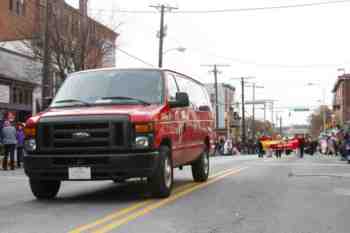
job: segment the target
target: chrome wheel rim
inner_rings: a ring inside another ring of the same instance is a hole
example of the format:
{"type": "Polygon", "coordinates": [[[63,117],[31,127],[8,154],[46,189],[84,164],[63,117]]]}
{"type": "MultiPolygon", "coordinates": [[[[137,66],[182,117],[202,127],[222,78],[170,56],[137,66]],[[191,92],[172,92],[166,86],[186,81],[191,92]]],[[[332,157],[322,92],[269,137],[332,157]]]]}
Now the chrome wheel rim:
{"type": "Polygon", "coordinates": [[[169,158],[167,158],[165,159],[164,174],[164,179],[166,187],[170,188],[172,181],[172,171],[171,164],[169,158]]]}
{"type": "Polygon", "coordinates": [[[204,153],[203,160],[205,173],[208,174],[209,172],[209,157],[207,153],[205,151],[204,153]]]}

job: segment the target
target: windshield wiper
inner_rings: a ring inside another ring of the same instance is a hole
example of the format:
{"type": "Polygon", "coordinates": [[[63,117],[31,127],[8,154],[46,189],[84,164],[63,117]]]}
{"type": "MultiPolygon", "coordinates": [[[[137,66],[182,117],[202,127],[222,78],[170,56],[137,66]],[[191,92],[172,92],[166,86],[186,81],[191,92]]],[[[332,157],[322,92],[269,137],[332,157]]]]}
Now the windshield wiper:
{"type": "Polygon", "coordinates": [[[133,100],[138,102],[144,105],[151,105],[151,103],[145,101],[140,99],[131,97],[119,96],[112,96],[108,97],[104,97],[100,99],[103,100],[111,100],[115,99],[126,100],[133,100]]]}
{"type": "Polygon", "coordinates": [[[63,100],[59,100],[54,102],[55,104],[58,103],[68,103],[77,102],[83,105],[87,106],[91,106],[91,104],[87,102],[77,99],[65,99],[63,100]]]}

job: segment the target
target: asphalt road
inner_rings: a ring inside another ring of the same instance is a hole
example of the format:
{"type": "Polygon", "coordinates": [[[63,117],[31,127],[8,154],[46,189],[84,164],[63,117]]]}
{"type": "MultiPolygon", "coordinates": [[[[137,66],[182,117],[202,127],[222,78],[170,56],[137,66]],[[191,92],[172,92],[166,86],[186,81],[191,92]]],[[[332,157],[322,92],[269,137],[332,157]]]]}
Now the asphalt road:
{"type": "Polygon", "coordinates": [[[169,199],[151,199],[146,184],[138,181],[120,185],[109,182],[64,182],[57,199],[50,201],[37,201],[32,195],[22,170],[7,172],[0,170],[0,233],[55,233],[68,232],[72,233],[85,232],[101,233],[106,232],[135,233],[224,233],[242,232],[255,233],[350,233],[350,165],[332,158],[318,156],[301,159],[286,157],[280,160],[272,159],[259,159],[254,156],[242,156],[238,157],[216,157],[211,159],[211,179],[206,183],[193,183],[190,171],[187,167],[184,171],[175,170],[175,190],[169,199]]]}

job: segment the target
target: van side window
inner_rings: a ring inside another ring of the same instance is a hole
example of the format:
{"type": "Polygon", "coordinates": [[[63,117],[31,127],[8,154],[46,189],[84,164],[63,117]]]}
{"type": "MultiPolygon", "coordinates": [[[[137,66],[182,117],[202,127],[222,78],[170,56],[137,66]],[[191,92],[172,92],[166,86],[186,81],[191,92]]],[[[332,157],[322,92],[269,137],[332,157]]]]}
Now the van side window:
{"type": "Polygon", "coordinates": [[[167,83],[168,95],[168,100],[172,101],[176,100],[176,93],[178,92],[178,88],[173,75],[172,75],[168,73],[169,74],[166,74],[167,83]]]}
{"type": "Polygon", "coordinates": [[[191,89],[194,96],[193,95],[194,100],[194,103],[199,111],[210,111],[211,109],[211,105],[208,100],[208,96],[206,90],[200,85],[194,82],[191,82],[192,89],[191,87],[191,89]]]}
{"type": "Polygon", "coordinates": [[[190,102],[191,103],[193,104],[193,94],[190,92],[192,92],[190,82],[189,80],[178,75],[176,75],[176,81],[179,87],[180,92],[184,92],[188,94],[190,102]]]}
{"type": "Polygon", "coordinates": [[[202,91],[204,99],[205,105],[206,106],[208,106],[211,111],[212,109],[212,107],[209,95],[205,87],[202,87],[202,91]]]}

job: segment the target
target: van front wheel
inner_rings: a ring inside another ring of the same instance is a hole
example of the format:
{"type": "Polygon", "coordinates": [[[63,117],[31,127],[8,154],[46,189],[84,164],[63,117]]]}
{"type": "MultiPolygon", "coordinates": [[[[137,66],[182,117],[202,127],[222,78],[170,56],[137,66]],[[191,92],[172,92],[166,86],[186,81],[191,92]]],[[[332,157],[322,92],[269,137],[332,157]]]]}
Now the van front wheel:
{"type": "Polygon", "coordinates": [[[165,198],[170,196],[172,187],[173,185],[173,170],[171,158],[171,155],[169,147],[165,146],[161,146],[159,150],[159,164],[152,177],[148,178],[152,188],[152,193],[154,197],[161,198],[165,198]]]}
{"type": "Polygon", "coordinates": [[[209,154],[207,148],[201,155],[199,159],[192,164],[192,172],[193,178],[195,182],[203,182],[207,181],[209,174],[209,166],[210,168],[209,161],[209,154]]]}
{"type": "Polygon", "coordinates": [[[33,195],[38,199],[53,199],[57,194],[59,190],[61,182],[59,181],[54,181],[36,180],[30,179],[30,185],[33,195]]]}

